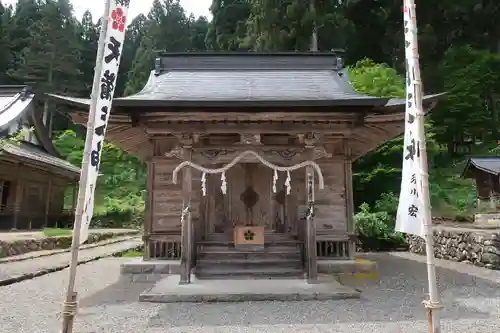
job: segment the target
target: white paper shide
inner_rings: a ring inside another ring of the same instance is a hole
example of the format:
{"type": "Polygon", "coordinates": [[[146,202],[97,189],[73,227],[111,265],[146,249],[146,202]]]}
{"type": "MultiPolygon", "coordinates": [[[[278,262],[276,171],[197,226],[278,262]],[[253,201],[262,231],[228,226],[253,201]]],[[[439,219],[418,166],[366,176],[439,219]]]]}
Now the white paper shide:
{"type": "Polygon", "coordinates": [[[397,214],[396,225],[395,231],[397,231],[420,236],[424,236],[424,219],[425,217],[423,204],[422,191],[419,144],[424,136],[423,132],[419,130],[417,115],[424,112],[416,99],[421,99],[421,91],[420,82],[417,82],[415,75],[415,63],[416,42],[410,29],[410,18],[407,7],[405,7],[404,15],[405,33],[406,63],[406,107],[402,175],[401,189],[397,214]]]}
{"type": "Polygon", "coordinates": [[[85,204],[83,210],[82,221],[80,231],[80,243],[87,241],[90,223],[93,214],[94,204],[94,194],[99,170],[101,153],[104,145],[104,138],[110,114],[112,103],[124,41],[126,28],[126,20],[128,13],[128,9],[130,0],[112,0],[110,6],[110,15],[108,22],[104,48],[104,56],[102,60],[102,67],[99,80],[100,82],[97,92],[97,100],[96,111],[94,121],[94,130],[92,140],[92,148],[88,168],[81,171],[87,173],[87,186],[85,190],[85,204]]]}

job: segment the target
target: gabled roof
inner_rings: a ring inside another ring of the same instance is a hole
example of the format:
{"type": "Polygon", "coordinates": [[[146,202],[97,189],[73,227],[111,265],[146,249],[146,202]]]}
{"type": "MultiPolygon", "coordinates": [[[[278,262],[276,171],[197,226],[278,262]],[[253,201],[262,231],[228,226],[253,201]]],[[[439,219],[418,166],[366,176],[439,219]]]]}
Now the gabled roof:
{"type": "MultiPolygon", "coordinates": [[[[284,53],[221,53],[206,52],[202,53],[164,53],[156,59],[155,68],[150,74],[148,81],[141,91],[131,96],[113,99],[113,106],[123,110],[135,111],[139,107],[264,107],[305,107],[354,106],[372,108],[392,107],[405,104],[404,100],[374,97],[358,93],[353,88],[347,74],[343,69],[343,61],[341,56],[336,52],[324,53],[311,52],[307,53],[288,52],[284,53]]],[[[49,96],[64,103],[87,109],[91,100],[51,94],[49,96]]]]}
{"type": "Polygon", "coordinates": [[[48,164],[54,167],[58,167],[74,173],[79,173],[80,169],[74,166],[70,163],[60,158],[51,140],[40,113],[35,111],[35,95],[30,87],[21,85],[15,86],[0,86],[0,130],[10,127],[12,124],[17,122],[20,118],[25,117],[34,128],[34,133],[41,145],[37,146],[26,142],[21,142],[18,144],[4,144],[1,148],[2,152],[19,158],[33,160],[42,163],[48,164]]]}
{"type": "Polygon", "coordinates": [[[33,107],[34,95],[27,86],[0,86],[0,129],[10,126],[12,122],[16,121],[20,118],[33,107]]]}
{"type": "Polygon", "coordinates": [[[76,167],[69,162],[60,158],[55,157],[46,152],[42,148],[26,142],[22,142],[18,144],[6,144],[2,146],[2,150],[7,153],[15,156],[21,158],[32,160],[67,170],[76,173],[80,173],[80,169],[76,167]]]}
{"type": "Polygon", "coordinates": [[[475,168],[482,171],[496,176],[500,175],[500,156],[484,156],[480,157],[470,157],[467,162],[465,166],[464,170],[462,174],[463,177],[470,177],[470,174],[468,172],[470,169],[475,168]]]}

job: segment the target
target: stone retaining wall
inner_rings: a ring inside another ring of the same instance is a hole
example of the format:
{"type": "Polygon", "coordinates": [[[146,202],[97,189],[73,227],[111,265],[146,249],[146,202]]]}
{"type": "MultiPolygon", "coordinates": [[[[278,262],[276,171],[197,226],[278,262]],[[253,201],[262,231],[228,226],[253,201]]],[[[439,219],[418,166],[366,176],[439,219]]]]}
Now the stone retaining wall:
{"type": "MultiPolygon", "coordinates": [[[[468,263],[478,266],[485,267],[492,269],[500,270],[500,234],[483,230],[479,231],[439,230],[434,230],[434,239],[435,243],[434,250],[435,257],[439,258],[468,263]]],[[[407,234],[406,239],[409,245],[409,252],[420,254],[425,254],[425,242],[423,238],[407,234]]]]}
{"type": "MultiPolygon", "coordinates": [[[[57,237],[49,237],[38,239],[25,239],[6,242],[8,241],[0,241],[0,258],[24,254],[30,252],[43,250],[66,249],[71,247],[72,236],[61,236],[57,237]]],[[[115,232],[93,233],[90,234],[86,244],[90,244],[100,242],[111,238],[136,234],[139,232],[137,231],[124,231],[122,232],[115,232]]]]}

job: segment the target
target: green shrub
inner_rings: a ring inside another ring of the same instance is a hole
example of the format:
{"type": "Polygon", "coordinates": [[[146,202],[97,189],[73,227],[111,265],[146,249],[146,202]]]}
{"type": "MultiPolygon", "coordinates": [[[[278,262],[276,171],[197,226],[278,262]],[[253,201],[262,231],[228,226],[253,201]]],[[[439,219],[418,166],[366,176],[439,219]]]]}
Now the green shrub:
{"type": "MultiPolygon", "coordinates": [[[[372,212],[368,204],[364,203],[360,207],[360,211],[354,216],[355,220],[356,232],[358,233],[361,246],[365,251],[370,251],[391,250],[400,248],[405,246],[404,235],[394,231],[394,227],[395,221],[393,216],[386,211],[380,211],[372,212]]],[[[384,200],[380,200],[379,207],[381,207],[389,202],[384,200]]]]}

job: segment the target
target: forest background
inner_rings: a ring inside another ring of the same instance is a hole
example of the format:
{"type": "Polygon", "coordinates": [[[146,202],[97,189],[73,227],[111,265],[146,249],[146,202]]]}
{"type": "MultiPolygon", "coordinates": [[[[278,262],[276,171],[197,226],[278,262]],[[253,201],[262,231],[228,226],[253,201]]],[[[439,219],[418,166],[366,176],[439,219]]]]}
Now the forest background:
{"type": "MultiPolygon", "coordinates": [[[[346,63],[354,86],[358,91],[381,97],[404,97],[404,66],[402,0],[316,0],[314,8],[305,0],[213,0],[210,19],[188,15],[177,0],[155,0],[149,13],[129,19],[115,96],[125,96],[138,92],[147,81],[157,51],[308,51],[314,25],[317,29],[319,51],[345,50],[346,63]]],[[[426,120],[430,171],[431,198],[434,216],[455,220],[469,220],[475,211],[475,191],[473,183],[460,177],[468,154],[496,155],[499,140],[500,62],[500,27],[495,20],[500,14],[500,2],[493,0],[472,1],[462,0],[419,0],[418,7],[419,42],[422,73],[426,93],[448,92],[447,96],[426,120]]],[[[100,23],[87,12],[78,21],[68,0],[19,0],[15,7],[2,5],[0,0],[0,84],[31,84],[39,95],[48,92],[84,97],[90,96],[100,23]]],[[[400,185],[403,144],[402,136],[388,142],[355,163],[354,181],[357,229],[366,236],[400,241],[401,237],[392,232],[400,185]]],[[[116,226],[133,221],[140,224],[144,203],[146,175],[143,163],[109,143],[104,147],[96,204],[97,223],[116,226]]],[[[77,166],[81,162],[85,130],[71,123],[65,109],[48,104],[39,106],[52,110],[54,125],[54,142],[64,158],[77,166]]]]}

